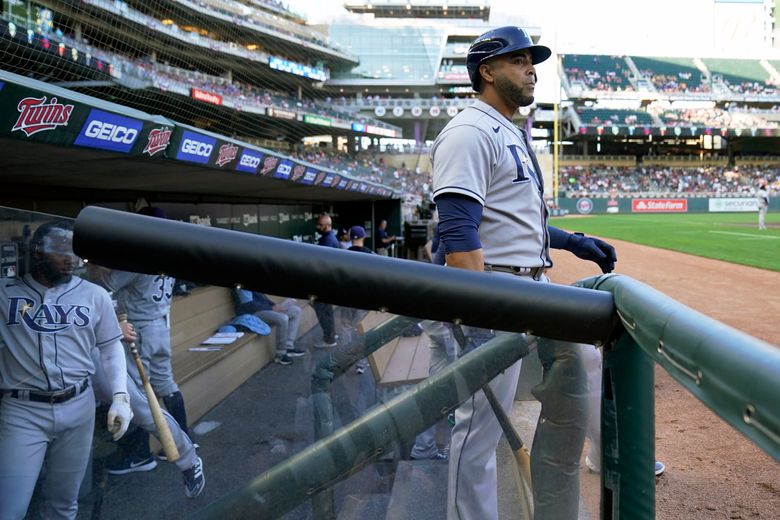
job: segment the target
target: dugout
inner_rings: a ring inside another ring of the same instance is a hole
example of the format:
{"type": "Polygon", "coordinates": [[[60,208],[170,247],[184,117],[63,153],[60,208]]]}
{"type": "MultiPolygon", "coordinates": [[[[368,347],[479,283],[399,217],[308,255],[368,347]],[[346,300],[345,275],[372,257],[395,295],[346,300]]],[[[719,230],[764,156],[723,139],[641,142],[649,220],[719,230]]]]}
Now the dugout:
{"type": "Polygon", "coordinates": [[[391,232],[401,234],[401,195],[387,187],[238,140],[0,70],[0,152],[5,157],[0,176],[3,187],[0,205],[71,217],[88,204],[132,211],[146,204],[161,206],[172,219],[307,242],[314,241],[314,217],[324,211],[334,216],[334,229],[360,224],[372,231],[380,219],[387,219],[391,232]]]}

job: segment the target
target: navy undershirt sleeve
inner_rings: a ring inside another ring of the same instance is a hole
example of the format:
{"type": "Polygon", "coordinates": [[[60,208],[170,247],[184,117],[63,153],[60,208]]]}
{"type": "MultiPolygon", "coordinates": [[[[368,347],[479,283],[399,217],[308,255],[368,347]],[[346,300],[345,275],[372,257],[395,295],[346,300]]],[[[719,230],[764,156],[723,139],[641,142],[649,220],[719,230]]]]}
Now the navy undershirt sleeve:
{"type": "Polygon", "coordinates": [[[481,221],[483,208],[477,200],[463,195],[451,193],[446,193],[438,196],[435,200],[439,214],[439,222],[438,226],[440,237],[440,247],[444,247],[444,253],[449,253],[473,251],[482,248],[479,238],[479,226],[481,221]]]}
{"type": "Polygon", "coordinates": [[[570,234],[558,228],[548,225],[548,230],[550,238],[550,247],[556,249],[566,249],[568,242],[570,234]]]}

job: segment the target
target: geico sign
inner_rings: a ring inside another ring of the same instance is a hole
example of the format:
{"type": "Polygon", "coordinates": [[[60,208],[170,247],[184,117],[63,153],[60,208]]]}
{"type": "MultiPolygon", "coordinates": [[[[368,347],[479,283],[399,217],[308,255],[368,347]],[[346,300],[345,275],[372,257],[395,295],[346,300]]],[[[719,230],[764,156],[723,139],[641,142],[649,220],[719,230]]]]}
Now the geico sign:
{"type": "Polygon", "coordinates": [[[84,135],[89,138],[94,138],[100,140],[117,143],[132,144],[138,135],[138,131],[134,129],[97,120],[92,120],[86,128],[84,135]]]}
{"type": "Polygon", "coordinates": [[[240,165],[252,168],[257,168],[261,162],[261,158],[249,155],[243,155],[240,161],[240,165]]]}
{"type": "Polygon", "coordinates": [[[213,145],[190,139],[185,139],[182,144],[181,150],[183,153],[201,156],[205,157],[210,156],[213,150],[213,145]]]}

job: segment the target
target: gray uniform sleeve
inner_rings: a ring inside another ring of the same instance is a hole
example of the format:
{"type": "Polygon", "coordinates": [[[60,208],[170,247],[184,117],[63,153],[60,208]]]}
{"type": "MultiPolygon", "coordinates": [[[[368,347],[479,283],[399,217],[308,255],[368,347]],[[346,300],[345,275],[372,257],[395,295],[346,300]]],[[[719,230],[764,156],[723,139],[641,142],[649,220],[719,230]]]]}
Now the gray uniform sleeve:
{"type": "Polygon", "coordinates": [[[475,126],[461,125],[452,128],[441,134],[434,144],[431,156],[433,164],[433,177],[434,199],[439,195],[446,193],[455,193],[473,198],[484,206],[491,175],[497,164],[497,154],[494,142],[484,131],[475,126]]]}
{"type": "Polygon", "coordinates": [[[110,273],[105,279],[108,291],[116,292],[133,283],[138,274],[130,272],[115,270],[110,273]]]}
{"type": "Polygon", "coordinates": [[[122,333],[117,320],[109,294],[102,288],[95,286],[95,290],[99,293],[95,295],[94,332],[96,345],[99,349],[122,338],[122,333]]]}

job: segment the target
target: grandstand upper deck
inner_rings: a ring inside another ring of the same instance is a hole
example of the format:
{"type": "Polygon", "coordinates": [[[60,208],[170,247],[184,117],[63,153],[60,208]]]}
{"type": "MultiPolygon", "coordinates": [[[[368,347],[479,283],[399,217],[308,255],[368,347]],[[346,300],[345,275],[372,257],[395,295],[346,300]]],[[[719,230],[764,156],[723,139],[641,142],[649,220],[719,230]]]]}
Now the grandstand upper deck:
{"type": "Polygon", "coordinates": [[[736,59],[724,59],[706,58],[701,61],[706,65],[714,80],[718,75],[731,90],[737,93],[774,93],[774,86],[770,84],[770,74],[761,64],[758,60],[736,59]]]}
{"type": "Polygon", "coordinates": [[[467,0],[457,0],[450,2],[439,0],[376,0],[365,3],[345,3],[345,8],[349,11],[360,14],[373,14],[375,18],[415,18],[420,19],[425,18],[448,19],[478,19],[488,22],[490,15],[490,5],[485,2],[471,2],[467,0]]]}
{"type": "Polygon", "coordinates": [[[325,60],[345,65],[357,65],[357,58],[348,54],[336,43],[319,31],[306,25],[301,20],[282,16],[236,0],[179,0],[169,5],[156,2],[133,2],[130,7],[160,20],[168,20],[182,27],[192,28],[201,35],[206,29],[212,39],[231,41],[246,47],[264,48],[270,50],[284,45],[287,55],[304,63],[311,61],[325,60]]]}
{"type": "Polygon", "coordinates": [[[647,112],[643,110],[614,109],[594,108],[578,107],[577,111],[581,120],[582,124],[587,125],[609,126],[616,125],[655,125],[654,121],[651,115],[647,112]]]}
{"type": "Polygon", "coordinates": [[[631,55],[631,59],[642,76],[647,77],[660,92],[706,92],[710,90],[708,84],[702,82],[702,71],[697,68],[692,58],[639,57],[631,55]]]}
{"type": "Polygon", "coordinates": [[[572,54],[561,56],[562,65],[570,83],[581,82],[586,89],[597,90],[631,91],[635,89],[630,81],[631,70],[623,58],[619,56],[591,55],[583,55],[572,54]]]}

